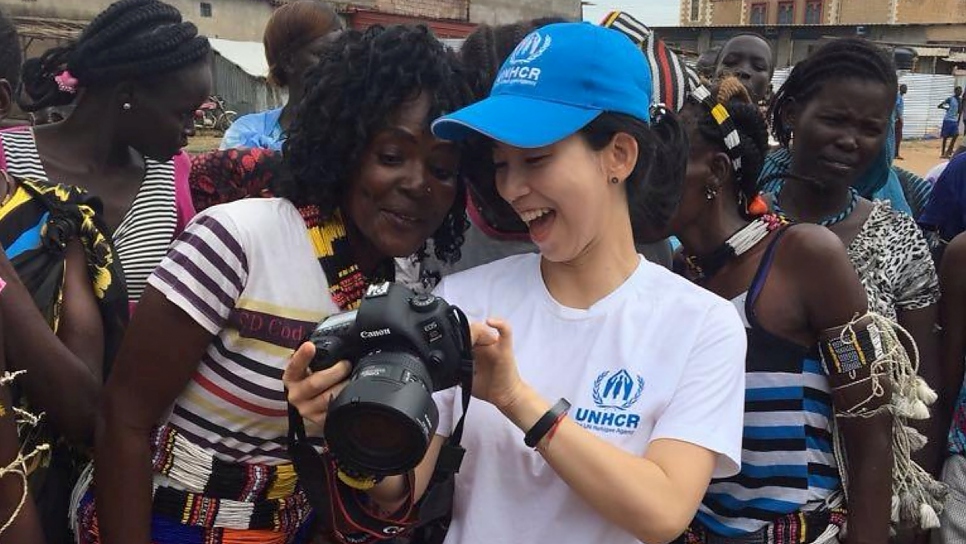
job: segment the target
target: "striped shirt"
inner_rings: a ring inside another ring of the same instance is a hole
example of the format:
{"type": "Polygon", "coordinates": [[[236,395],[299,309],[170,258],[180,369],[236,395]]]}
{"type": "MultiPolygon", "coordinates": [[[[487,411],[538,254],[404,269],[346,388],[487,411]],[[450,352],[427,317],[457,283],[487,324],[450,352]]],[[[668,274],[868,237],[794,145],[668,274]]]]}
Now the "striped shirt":
{"type": "Polygon", "coordinates": [[[746,368],[745,412],[741,471],[734,477],[712,480],[695,519],[712,533],[727,537],[737,537],[758,531],[784,515],[819,508],[841,485],[834,453],[831,430],[832,404],[828,380],[814,351],[776,336],[763,329],[754,314],[754,306],[766,278],[777,244],[773,242],[763,258],[749,292],[733,300],[746,325],[748,337],[746,368]]]}
{"type": "Polygon", "coordinates": [[[214,336],[190,382],[173,406],[167,423],[194,444],[224,461],[275,465],[286,462],[287,405],[281,376],[293,349],[323,317],[339,311],[329,295],[327,281],[309,240],[303,220],[297,209],[286,199],[247,199],[206,209],[192,221],[147,282],[214,336]]]}
{"type": "MultiPolygon", "coordinates": [[[[122,266],[130,302],[137,302],[143,292],[148,277],[164,256],[176,232],[178,217],[175,201],[175,169],[173,161],[159,162],[145,158],[145,174],[139,190],[131,206],[112,236],[117,254],[122,266]]],[[[0,134],[7,171],[14,176],[48,182],[48,176],[42,164],[32,129],[4,130],[0,134]]]]}

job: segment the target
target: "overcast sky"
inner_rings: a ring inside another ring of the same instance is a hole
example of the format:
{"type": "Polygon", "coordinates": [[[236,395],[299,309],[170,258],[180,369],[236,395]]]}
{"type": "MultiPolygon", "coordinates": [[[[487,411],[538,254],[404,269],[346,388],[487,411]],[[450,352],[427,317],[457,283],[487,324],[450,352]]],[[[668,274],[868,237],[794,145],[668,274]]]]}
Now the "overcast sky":
{"type": "Polygon", "coordinates": [[[613,10],[620,10],[629,12],[644,23],[650,26],[675,26],[679,24],[679,0],[589,0],[593,5],[584,6],[584,18],[598,24],[606,13],[613,10]]]}

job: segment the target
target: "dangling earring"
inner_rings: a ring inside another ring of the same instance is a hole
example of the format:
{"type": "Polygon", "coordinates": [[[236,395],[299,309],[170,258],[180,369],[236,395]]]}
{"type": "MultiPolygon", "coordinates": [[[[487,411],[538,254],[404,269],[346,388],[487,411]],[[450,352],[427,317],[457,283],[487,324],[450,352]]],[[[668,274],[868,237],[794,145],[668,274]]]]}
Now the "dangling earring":
{"type": "Polygon", "coordinates": [[[710,201],[715,199],[717,195],[718,191],[717,187],[711,186],[707,186],[705,192],[707,201],[710,201]]]}
{"type": "Polygon", "coordinates": [[[611,184],[616,184],[620,183],[620,180],[616,177],[611,177],[609,181],[610,181],[611,184]]]}
{"type": "Polygon", "coordinates": [[[132,108],[132,107],[131,103],[127,102],[126,102],[122,104],[122,109],[126,111],[130,111],[132,108]]]}

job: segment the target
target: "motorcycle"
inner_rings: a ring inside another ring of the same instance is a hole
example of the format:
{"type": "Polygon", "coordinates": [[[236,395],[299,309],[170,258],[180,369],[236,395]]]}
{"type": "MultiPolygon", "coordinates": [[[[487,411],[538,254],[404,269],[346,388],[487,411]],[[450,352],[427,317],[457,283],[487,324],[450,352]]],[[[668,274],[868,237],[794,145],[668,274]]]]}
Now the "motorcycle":
{"type": "Polygon", "coordinates": [[[224,132],[235,120],[237,116],[237,112],[228,109],[225,100],[217,95],[211,95],[199,108],[195,113],[195,128],[200,129],[212,129],[224,132]]]}

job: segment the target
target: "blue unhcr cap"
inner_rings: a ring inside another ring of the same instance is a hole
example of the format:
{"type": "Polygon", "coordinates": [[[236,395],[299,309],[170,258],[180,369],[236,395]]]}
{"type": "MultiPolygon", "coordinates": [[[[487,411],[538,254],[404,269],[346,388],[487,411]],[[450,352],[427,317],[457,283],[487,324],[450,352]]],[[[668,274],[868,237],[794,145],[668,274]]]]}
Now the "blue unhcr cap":
{"type": "Polygon", "coordinates": [[[604,112],[624,113],[648,123],[652,88],[650,68],[640,50],[624,33],[586,23],[560,23],[546,26],[534,31],[524,38],[501,67],[488,98],[436,120],[432,126],[433,134],[442,139],[456,141],[478,133],[514,147],[535,148],[553,144],[577,132],[604,112]]]}

